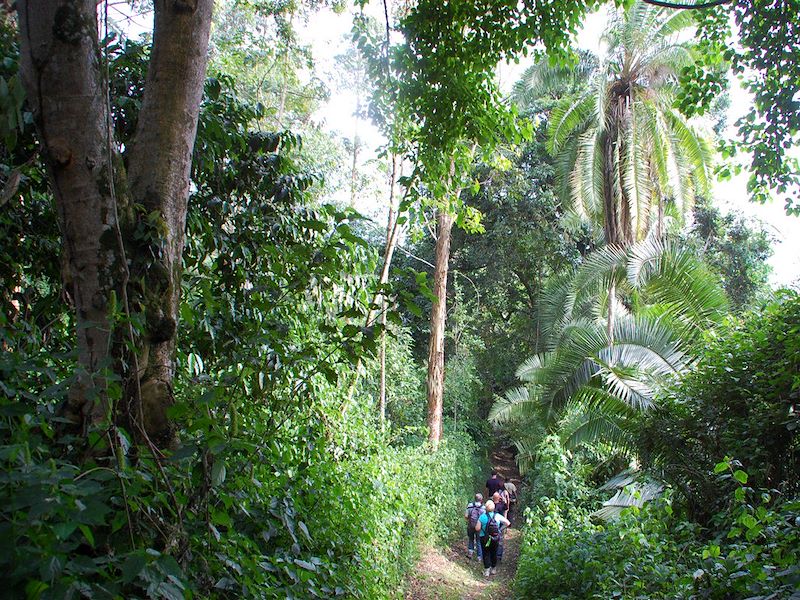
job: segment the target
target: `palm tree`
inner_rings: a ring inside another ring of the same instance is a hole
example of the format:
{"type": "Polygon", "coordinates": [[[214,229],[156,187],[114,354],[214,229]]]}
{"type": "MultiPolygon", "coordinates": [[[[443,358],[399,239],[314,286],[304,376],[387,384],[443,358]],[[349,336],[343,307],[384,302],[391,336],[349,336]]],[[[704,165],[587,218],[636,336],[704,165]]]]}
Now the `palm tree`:
{"type": "Polygon", "coordinates": [[[546,339],[543,352],[528,359],[516,371],[523,384],[496,401],[490,413],[490,419],[497,424],[509,424],[518,437],[520,447],[533,448],[535,439],[548,430],[557,429],[567,447],[602,440],[622,450],[631,448],[630,426],[640,412],[652,408],[657,388],[684,373],[693,360],[686,350],[689,342],[697,340],[703,331],[721,320],[727,311],[727,300],[719,283],[701,261],[690,252],[653,238],[627,247],[609,246],[595,252],[573,273],[551,280],[541,298],[538,309],[546,339]],[[610,334],[604,321],[608,303],[615,303],[616,318],[610,334]],[[607,293],[609,289],[617,289],[619,296],[607,293]]]}
{"type": "MultiPolygon", "coordinates": [[[[639,2],[628,10],[615,15],[605,36],[608,46],[607,57],[594,72],[588,85],[581,86],[574,72],[542,63],[529,70],[514,93],[518,98],[526,93],[552,96],[559,93],[558,80],[563,82],[562,99],[551,112],[548,123],[548,146],[557,161],[557,169],[564,199],[585,218],[601,224],[607,245],[629,246],[651,232],[662,237],[666,214],[669,210],[679,221],[690,212],[695,195],[707,191],[711,150],[709,145],[673,106],[678,73],[693,62],[691,48],[678,40],[678,34],[694,23],[687,11],[672,11],[639,2]]],[[[576,72],[584,72],[591,62],[583,55],[576,72]]]]}

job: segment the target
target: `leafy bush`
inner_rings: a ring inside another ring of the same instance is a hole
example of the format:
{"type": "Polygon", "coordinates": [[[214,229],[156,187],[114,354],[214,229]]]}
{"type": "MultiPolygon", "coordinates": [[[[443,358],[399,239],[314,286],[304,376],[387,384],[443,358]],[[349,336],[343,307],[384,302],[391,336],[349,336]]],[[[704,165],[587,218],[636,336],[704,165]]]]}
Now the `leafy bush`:
{"type": "MultiPolygon", "coordinates": [[[[619,519],[602,524],[591,520],[589,509],[567,500],[543,499],[525,514],[525,532],[514,591],[518,598],[587,599],[627,598],[670,599],[790,598],[800,584],[800,535],[797,524],[800,517],[800,502],[795,500],[775,505],[766,491],[753,489],[741,484],[737,489],[734,510],[718,515],[716,534],[704,529],[681,514],[670,493],[641,509],[633,507],[624,510],[619,519]]],[[[747,481],[745,472],[737,469],[737,479],[747,481]]]]}
{"type": "Polygon", "coordinates": [[[758,311],[728,321],[724,328],[708,337],[696,369],[659,404],[659,409],[646,414],[639,432],[638,449],[645,458],[644,465],[671,483],[664,497],[641,508],[626,508],[619,519],[601,524],[591,519],[593,496],[577,493],[584,478],[581,462],[567,457],[553,439],[542,442],[536,450],[535,477],[544,495],[529,509],[515,591],[519,597],[566,598],[687,598],[793,598],[800,584],[800,502],[798,498],[798,394],[800,390],[800,295],[786,292],[758,311]]]}
{"type": "Polygon", "coordinates": [[[656,404],[660,407],[648,415],[640,432],[638,445],[644,464],[668,481],[686,497],[693,515],[704,522],[722,508],[727,495],[720,495],[716,483],[705,475],[725,456],[734,456],[740,459],[755,486],[778,489],[784,495],[791,496],[800,490],[800,459],[798,431],[800,427],[800,294],[784,290],[777,300],[739,318],[732,317],[720,331],[709,333],[696,368],[656,404]]]}
{"type": "MultiPolygon", "coordinates": [[[[424,446],[390,448],[362,421],[343,431],[360,438],[333,458],[321,423],[313,417],[297,419],[279,435],[257,441],[245,436],[224,436],[213,417],[196,416],[184,433],[183,448],[160,465],[143,455],[136,464],[104,465],[100,459],[80,465],[58,456],[51,419],[4,400],[1,410],[0,565],[9,594],[34,598],[64,598],[84,596],[96,598],[273,597],[389,597],[412,563],[419,538],[439,540],[461,524],[461,504],[472,493],[475,447],[465,436],[446,439],[439,452],[431,455],[424,446]]],[[[208,398],[205,408],[211,415],[219,408],[208,398]]]]}
{"type": "MultiPolygon", "coordinates": [[[[643,510],[633,508],[625,510],[619,520],[604,526],[591,522],[589,511],[564,500],[548,499],[526,513],[525,534],[515,587],[516,596],[527,598],[579,599],[594,598],[676,598],[678,592],[686,587],[687,581],[682,575],[687,569],[683,562],[687,534],[691,532],[691,527],[685,524],[677,528],[666,511],[670,504],[652,505],[643,510]]],[[[687,582],[691,589],[691,574],[687,582]]]]}

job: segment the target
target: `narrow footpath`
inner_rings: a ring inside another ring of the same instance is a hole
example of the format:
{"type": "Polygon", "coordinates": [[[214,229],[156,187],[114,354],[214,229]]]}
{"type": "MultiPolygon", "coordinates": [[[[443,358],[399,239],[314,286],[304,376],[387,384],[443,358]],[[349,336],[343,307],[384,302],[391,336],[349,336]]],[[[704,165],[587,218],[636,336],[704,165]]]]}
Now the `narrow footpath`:
{"type": "MultiPolygon", "coordinates": [[[[481,562],[474,559],[468,561],[466,549],[466,533],[449,547],[443,549],[427,548],[422,550],[420,559],[406,589],[405,600],[495,600],[510,598],[510,585],[516,572],[520,544],[519,515],[514,508],[509,515],[512,526],[506,531],[504,541],[504,555],[498,566],[497,574],[485,579],[483,575],[483,567],[481,562]]],[[[491,456],[491,464],[506,481],[510,480],[520,488],[520,476],[511,452],[500,449],[494,451],[491,456]]],[[[465,497],[464,502],[465,507],[469,499],[465,497]]]]}

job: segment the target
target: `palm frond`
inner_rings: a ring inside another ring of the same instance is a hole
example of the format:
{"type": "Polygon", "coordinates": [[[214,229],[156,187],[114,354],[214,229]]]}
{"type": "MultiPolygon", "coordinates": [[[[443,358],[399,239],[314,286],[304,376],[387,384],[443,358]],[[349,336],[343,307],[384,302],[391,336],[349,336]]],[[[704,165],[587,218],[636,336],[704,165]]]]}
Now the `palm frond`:
{"type": "Polygon", "coordinates": [[[552,111],[548,124],[548,137],[547,144],[549,152],[554,155],[558,153],[569,138],[577,132],[582,132],[589,118],[593,112],[593,99],[589,94],[576,98],[568,98],[558,104],[552,111]]]}
{"type": "Polygon", "coordinates": [[[559,435],[563,446],[570,450],[583,446],[592,445],[602,442],[617,452],[628,453],[633,446],[633,434],[625,428],[628,411],[600,388],[586,388],[566,412],[565,416],[559,423],[559,435]]]}
{"type": "Polygon", "coordinates": [[[625,488],[618,490],[613,497],[603,503],[603,507],[590,516],[604,520],[611,520],[619,517],[623,510],[634,506],[641,508],[644,504],[657,498],[663,493],[664,485],[656,482],[648,482],[643,484],[635,483],[631,484],[625,488]]]}
{"type": "Polygon", "coordinates": [[[504,396],[496,398],[490,410],[489,417],[490,422],[497,424],[502,424],[517,419],[524,418],[535,412],[538,401],[535,394],[530,394],[528,387],[520,386],[507,391],[504,396]]]}

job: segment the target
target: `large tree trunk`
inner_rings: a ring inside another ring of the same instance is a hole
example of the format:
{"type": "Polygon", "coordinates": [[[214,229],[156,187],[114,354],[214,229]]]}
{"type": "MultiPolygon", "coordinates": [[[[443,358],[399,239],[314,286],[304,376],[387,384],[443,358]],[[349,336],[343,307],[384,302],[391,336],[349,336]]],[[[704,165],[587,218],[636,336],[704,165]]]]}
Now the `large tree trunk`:
{"type": "Polygon", "coordinates": [[[138,377],[132,377],[126,393],[131,416],[158,445],[170,444],[172,434],[166,410],[174,403],[172,384],[175,369],[175,348],[180,299],[180,288],[191,162],[204,83],[213,0],[156,0],[153,44],[142,106],[129,162],[129,185],[133,201],[144,207],[136,226],[151,234],[146,242],[139,241],[131,254],[131,280],[142,282],[142,287],[136,290],[139,309],[144,311],[146,328],[138,360],[138,377]]]}
{"type": "Polygon", "coordinates": [[[65,284],[75,304],[79,369],[82,375],[71,391],[67,415],[85,429],[111,417],[103,369],[112,367],[125,383],[125,402],[121,408],[136,435],[164,447],[173,437],[165,411],[172,402],[172,381],[190,167],[205,72],[213,0],[156,0],[153,48],[136,136],[130,151],[127,176],[111,141],[94,0],[20,0],[21,72],[36,119],[57,204],[66,260],[65,284]],[[118,299],[130,297],[130,310],[144,313],[146,325],[131,357],[124,348],[110,321],[112,291],[118,299]]]}
{"type": "Polygon", "coordinates": [[[621,241],[621,235],[619,217],[619,209],[615,192],[615,185],[616,171],[614,162],[616,150],[616,132],[610,125],[607,130],[603,132],[601,141],[602,145],[603,193],[603,216],[604,220],[603,226],[606,245],[618,245],[621,241]]]}
{"type": "Polygon", "coordinates": [[[437,239],[435,251],[434,292],[435,297],[431,314],[427,380],[427,421],[429,432],[429,441],[432,449],[437,450],[442,434],[442,416],[444,385],[444,345],[446,318],[446,302],[448,267],[452,227],[454,222],[454,216],[445,210],[440,210],[437,219],[437,239]]]}
{"type": "Polygon", "coordinates": [[[109,321],[109,302],[112,291],[118,290],[124,265],[115,233],[119,224],[109,184],[112,178],[112,159],[108,151],[109,122],[105,90],[102,76],[94,0],[74,0],[59,2],[22,0],[18,3],[22,78],[38,129],[53,191],[63,240],[64,264],[63,275],[65,288],[75,308],[79,370],[76,384],[70,390],[66,416],[85,432],[89,426],[109,419],[111,415],[103,370],[110,367],[111,325],[109,321]]]}

